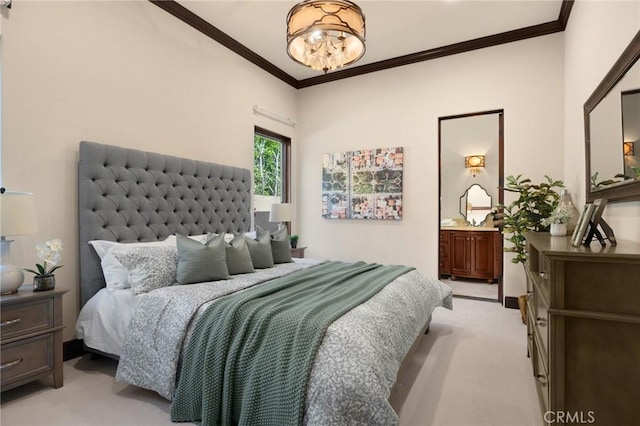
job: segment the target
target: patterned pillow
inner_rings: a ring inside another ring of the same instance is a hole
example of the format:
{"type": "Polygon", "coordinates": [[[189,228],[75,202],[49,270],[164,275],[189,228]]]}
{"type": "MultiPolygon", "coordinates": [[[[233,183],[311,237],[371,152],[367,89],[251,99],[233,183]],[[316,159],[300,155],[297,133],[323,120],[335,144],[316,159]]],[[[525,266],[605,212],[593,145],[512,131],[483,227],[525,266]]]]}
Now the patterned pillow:
{"type": "Polygon", "coordinates": [[[254,269],[259,269],[270,268],[274,266],[269,232],[265,230],[266,234],[258,235],[257,239],[246,238],[246,240],[250,253],[254,269]]]}
{"type": "Polygon", "coordinates": [[[176,282],[176,263],[177,251],[175,246],[171,245],[163,246],[139,247],[115,247],[110,250],[112,254],[118,262],[126,268],[128,272],[128,281],[134,294],[141,294],[159,288],[170,286],[176,282]]]}
{"type": "Polygon", "coordinates": [[[128,275],[129,271],[117,260],[113,254],[114,250],[120,251],[130,249],[136,247],[151,247],[158,246],[175,245],[175,236],[170,236],[162,241],[143,242],[121,243],[103,240],[94,240],[89,242],[101,259],[101,265],[107,288],[114,289],[121,289],[130,288],[130,284],[128,281],[128,275]]]}
{"type": "Polygon", "coordinates": [[[226,259],[224,238],[224,234],[213,236],[204,244],[181,235],[177,235],[177,282],[180,284],[186,284],[215,281],[228,278],[229,274],[226,259]]]}

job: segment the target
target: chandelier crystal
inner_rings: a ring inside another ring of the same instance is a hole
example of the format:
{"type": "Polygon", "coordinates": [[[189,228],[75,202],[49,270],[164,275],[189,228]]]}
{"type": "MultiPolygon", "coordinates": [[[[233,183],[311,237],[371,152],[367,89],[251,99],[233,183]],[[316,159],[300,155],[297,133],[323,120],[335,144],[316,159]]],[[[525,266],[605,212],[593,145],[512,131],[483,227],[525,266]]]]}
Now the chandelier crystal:
{"type": "Polygon", "coordinates": [[[355,62],[362,57],[365,51],[365,17],[360,7],[350,1],[344,0],[333,0],[329,1],[315,0],[306,0],[294,6],[289,12],[287,19],[287,52],[292,59],[315,70],[330,71],[355,62]]]}

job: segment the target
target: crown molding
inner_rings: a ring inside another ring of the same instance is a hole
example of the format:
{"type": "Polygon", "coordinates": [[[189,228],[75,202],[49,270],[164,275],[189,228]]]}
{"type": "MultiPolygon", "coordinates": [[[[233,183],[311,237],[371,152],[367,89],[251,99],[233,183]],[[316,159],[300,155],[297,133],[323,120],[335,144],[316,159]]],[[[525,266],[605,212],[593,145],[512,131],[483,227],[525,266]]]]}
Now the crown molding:
{"type": "Polygon", "coordinates": [[[564,31],[568,21],[574,0],[563,0],[558,19],[554,21],[492,35],[419,52],[360,66],[340,70],[310,78],[298,80],[240,43],[192,12],[173,0],[148,0],[152,3],[241,56],[282,81],[297,89],[303,88],[402,66],[480,49],[551,34],[564,31]]]}

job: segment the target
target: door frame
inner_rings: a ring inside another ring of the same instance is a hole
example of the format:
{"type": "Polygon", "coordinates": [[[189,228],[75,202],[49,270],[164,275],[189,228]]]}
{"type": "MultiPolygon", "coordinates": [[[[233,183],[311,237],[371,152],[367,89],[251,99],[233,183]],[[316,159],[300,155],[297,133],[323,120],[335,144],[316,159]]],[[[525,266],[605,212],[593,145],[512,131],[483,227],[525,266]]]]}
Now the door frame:
{"type": "MultiPolygon", "coordinates": [[[[439,208],[438,213],[438,237],[440,245],[440,238],[442,202],[442,122],[446,120],[465,118],[476,116],[498,114],[498,156],[499,160],[498,169],[498,205],[504,205],[504,113],[504,109],[490,110],[439,117],[438,120],[438,187],[439,191],[438,204],[439,208]]],[[[498,282],[498,301],[504,305],[503,283],[504,271],[504,252],[501,252],[502,258],[502,270],[498,282]]],[[[440,265],[440,252],[439,254],[438,265],[440,265]]],[[[440,272],[438,269],[438,277],[440,277],[440,272]]],[[[504,236],[503,238],[503,247],[504,245],[504,236]]]]}

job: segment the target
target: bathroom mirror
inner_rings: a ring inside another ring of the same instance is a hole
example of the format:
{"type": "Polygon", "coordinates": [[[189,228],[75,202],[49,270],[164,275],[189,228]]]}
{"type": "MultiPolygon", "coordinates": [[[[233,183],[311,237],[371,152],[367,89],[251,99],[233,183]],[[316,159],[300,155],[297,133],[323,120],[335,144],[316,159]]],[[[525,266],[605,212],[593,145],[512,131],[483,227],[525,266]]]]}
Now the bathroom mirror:
{"type": "Polygon", "coordinates": [[[483,187],[478,184],[472,184],[460,198],[460,212],[471,226],[480,226],[485,220],[487,216],[491,211],[492,205],[492,198],[483,187]]]}
{"type": "Polygon", "coordinates": [[[591,202],[599,198],[607,198],[608,202],[640,200],[640,61],[640,33],[639,31],[584,105],[586,169],[586,200],[591,202]]]}

